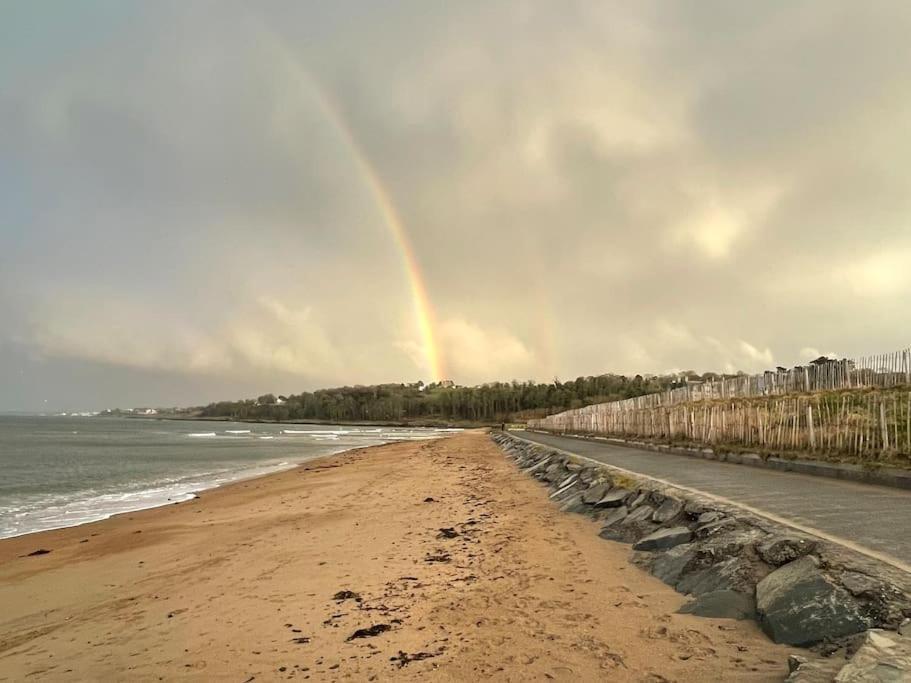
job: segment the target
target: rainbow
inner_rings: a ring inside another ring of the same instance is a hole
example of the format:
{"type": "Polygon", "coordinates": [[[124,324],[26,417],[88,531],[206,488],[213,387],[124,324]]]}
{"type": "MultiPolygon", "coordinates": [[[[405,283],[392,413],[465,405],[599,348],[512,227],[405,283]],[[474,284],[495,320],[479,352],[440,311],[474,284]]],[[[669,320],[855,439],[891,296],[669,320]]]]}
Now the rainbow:
{"type": "Polygon", "coordinates": [[[436,333],[436,317],[431,305],[422,271],[406,228],[393,200],[368,156],[359,143],[354,133],[329,96],[310,73],[304,69],[289,51],[279,36],[270,30],[271,45],[279,51],[286,64],[306,86],[319,106],[326,120],[330,123],[345,145],[351,156],[379,211],[383,221],[400,253],[411,292],[413,308],[426,365],[435,382],[446,378],[446,370],[436,333]]]}
{"type": "Polygon", "coordinates": [[[426,363],[434,381],[445,379],[445,369],[440,348],[435,335],[436,319],[428,294],[423,274],[403,221],[390,194],[346,121],[323,90],[313,83],[313,92],[327,118],[344,141],[354,160],[360,175],[367,186],[386,226],[399,250],[411,291],[414,313],[421,339],[426,363]]]}

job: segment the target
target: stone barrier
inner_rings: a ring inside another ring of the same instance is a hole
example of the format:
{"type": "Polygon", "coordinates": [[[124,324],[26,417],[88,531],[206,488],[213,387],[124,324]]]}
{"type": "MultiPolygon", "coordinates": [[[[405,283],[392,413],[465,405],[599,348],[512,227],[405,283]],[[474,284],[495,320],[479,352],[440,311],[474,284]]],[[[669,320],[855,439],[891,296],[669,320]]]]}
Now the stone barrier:
{"type": "MultiPolygon", "coordinates": [[[[911,578],[899,569],[828,541],[804,534],[737,508],[606,465],[514,437],[498,431],[491,437],[522,471],[548,485],[553,501],[566,511],[587,515],[601,523],[600,536],[608,540],[632,544],[632,561],[691,599],[679,611],[705,617],[754,619],[774,642],[810,648],[816,653],[831,657],[823,662],[837,671],[846,666],[874,668],[872,652],[906,653],[911,646],[911,637],[905,633],[911,613],[911,578]],[[854,660],[864,652],[864,663],[854,660]]],[[[792,662],[791,681],[832,680],[812,677],[821,671],[819,660],[792,662]]],[[[911,680],[911,667],[899,670],[899,677],[882,680],[911,680]]],[[[883,666],[905,666],[907,660],[897,655],[883,666]]]]}

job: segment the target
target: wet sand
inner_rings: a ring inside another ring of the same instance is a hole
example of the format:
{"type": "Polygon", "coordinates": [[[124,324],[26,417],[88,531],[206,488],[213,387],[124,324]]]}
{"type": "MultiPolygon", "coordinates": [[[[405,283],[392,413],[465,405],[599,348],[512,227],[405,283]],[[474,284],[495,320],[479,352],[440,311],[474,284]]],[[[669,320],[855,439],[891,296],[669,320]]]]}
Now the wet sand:
{"type": "Polygon", "coordinates": [[[518,471],[483,433],[472,432],[437,441],[386,445],[326,458],[289,471],[204,492],[199,499],[78,527],[0,541],[0,680],[168,680],[176,678],[246,682],[276,680],[442,680],[779,681],[785,678],[788,649],[769,642],[754,624],[674,614],[685,598],[628,562],[629,547],[599,540],[595,522],[558,511],[539,484],[518,471]],[[42,548],[49,554],[26,556],[42,548]]]}

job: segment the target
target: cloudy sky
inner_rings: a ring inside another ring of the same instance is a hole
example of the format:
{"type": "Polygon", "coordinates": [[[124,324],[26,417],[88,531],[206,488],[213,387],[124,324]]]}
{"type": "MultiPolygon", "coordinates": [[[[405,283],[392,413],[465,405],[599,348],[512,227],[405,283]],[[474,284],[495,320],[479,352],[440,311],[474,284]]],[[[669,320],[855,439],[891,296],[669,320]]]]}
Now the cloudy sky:
{"type": "Polygon", "coordinates": [[[435,372],[460,382],[682,369],[759,370],[825,352],[852,354],[898,349],[911,342],[911,40],[911,6],[908,2],[548,1],[269,2],[95,1],[52,3],[0,0],[0,409],[67,409],[146,404],[171,405],[352,383],[431,380],[435,372]]]}

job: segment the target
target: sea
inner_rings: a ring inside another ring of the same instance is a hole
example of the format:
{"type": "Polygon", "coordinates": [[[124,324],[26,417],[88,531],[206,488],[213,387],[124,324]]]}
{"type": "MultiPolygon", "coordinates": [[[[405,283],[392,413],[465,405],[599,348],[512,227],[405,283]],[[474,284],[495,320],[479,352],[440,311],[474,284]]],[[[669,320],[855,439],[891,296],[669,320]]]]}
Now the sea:
{"type": "Polygon", "coordinates": [[[395,442],[438,438],[456,430],[436,429],[157,420],[132,418],[60,416],[0,416],[0,539],[100,520],[121,513],[155,507],[190,499],[196,493],[238,480],[288,469],[309,460],[355,448],[395,442]]]}

